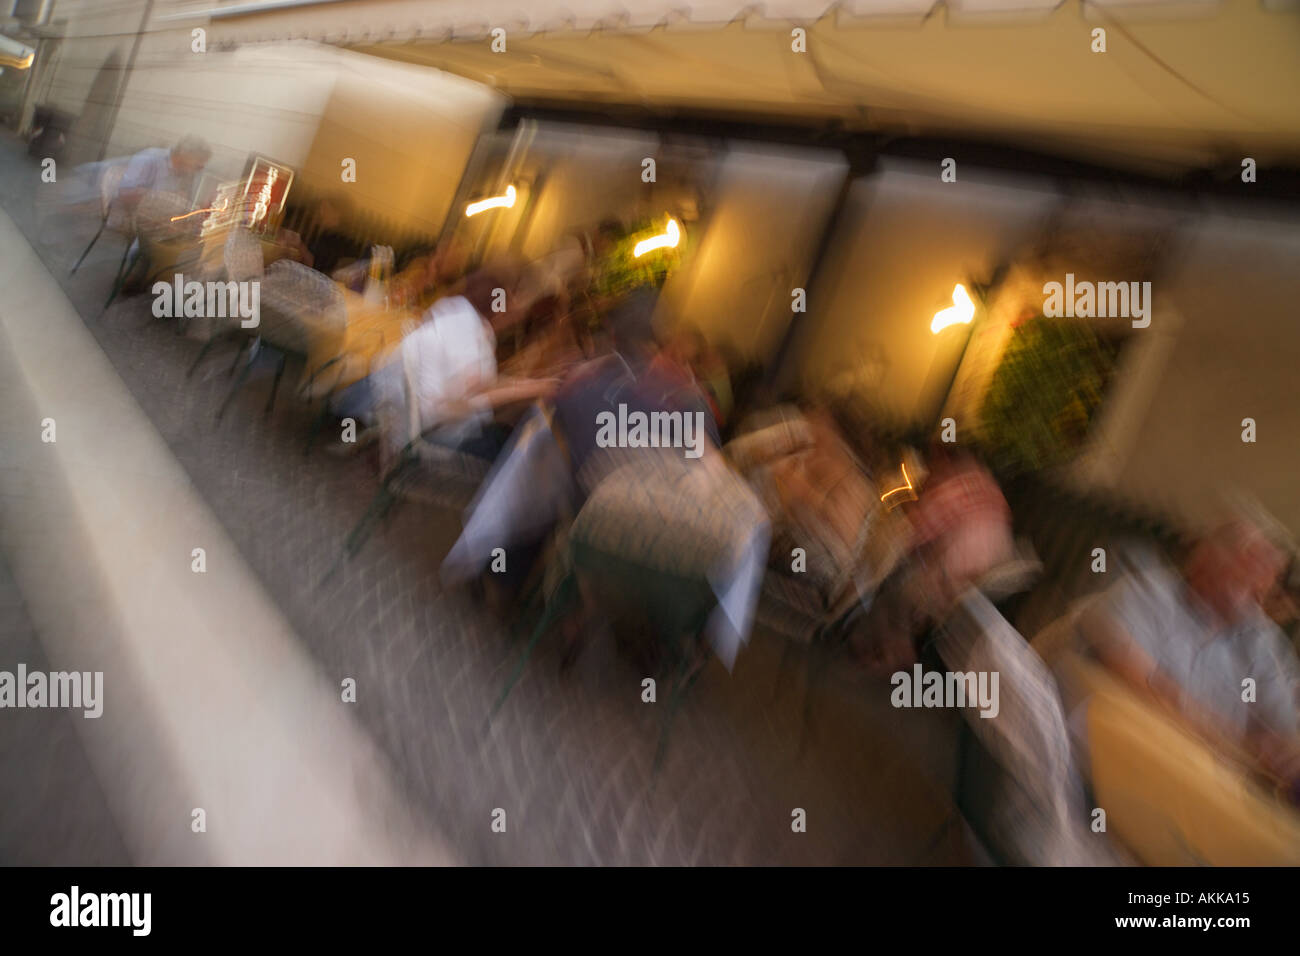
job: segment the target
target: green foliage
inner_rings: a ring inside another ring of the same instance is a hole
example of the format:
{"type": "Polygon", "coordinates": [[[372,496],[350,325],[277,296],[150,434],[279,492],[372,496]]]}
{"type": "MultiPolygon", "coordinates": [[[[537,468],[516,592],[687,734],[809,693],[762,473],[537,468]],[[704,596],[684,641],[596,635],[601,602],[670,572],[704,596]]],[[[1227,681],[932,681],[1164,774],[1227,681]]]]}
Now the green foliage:
{"type": "Polygon", "coordinates": [[[1086,322],[1048,318],[1041,316],[1016,326],[981,407],[983,438],[1000,469],[1013,473],[1044,468],[1066,460],[1079,450],[1116,368],[1116,350],[1100,339],[1086,322]]]}
{"type": "Polygon", "coordinates": [[[618,242],[600,265],[593,283],[593,291],[599,296],[617,296],[646,285],[662,287],[667,278],[682,262],[689,237],[685,231],[677,247],[653,250],[638,258],[633,255],[636,243],[663,233],[668,217],[660,216],[653,219],[645,219],[633,225],[618,242]]]}

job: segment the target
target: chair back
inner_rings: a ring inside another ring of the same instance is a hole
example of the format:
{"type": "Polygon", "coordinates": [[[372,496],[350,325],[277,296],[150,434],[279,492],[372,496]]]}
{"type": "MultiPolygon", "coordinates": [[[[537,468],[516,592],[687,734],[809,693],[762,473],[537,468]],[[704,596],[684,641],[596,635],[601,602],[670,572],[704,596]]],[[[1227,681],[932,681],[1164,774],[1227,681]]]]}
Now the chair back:
{"type": "Polygon", "coordinates": [[[342,290],[328,276],[293,260],[278,260],[269,267],[261,280],[260,296],[261,320],[257,333],[270,346],[300,355],[323,355],[338,352],[345,334],[347,322],[342,290]]]}
{"type": "Polygon", "coordinates": [[[261,277],[264,272],[264,263],[262,247],[259,239],[247,229],[235,228],[230,231],[223,249],[223,262],[226,278],[235,281],[245,281],[261,277]]]}
{"type": "Polygon", "coordinates": [[[99,189],[100,195],[101,215],[107,219],[128,165],[124,162],[116,162],[107,166],[100,179],[99,189]]]}

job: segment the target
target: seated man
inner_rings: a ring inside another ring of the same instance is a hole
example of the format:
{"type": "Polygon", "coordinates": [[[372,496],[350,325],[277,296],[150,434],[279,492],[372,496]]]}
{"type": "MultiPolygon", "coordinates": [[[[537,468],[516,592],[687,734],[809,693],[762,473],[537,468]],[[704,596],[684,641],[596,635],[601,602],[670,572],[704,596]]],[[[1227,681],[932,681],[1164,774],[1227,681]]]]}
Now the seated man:
{"type": "MultiPolygon", "coordinates": [[[[210,158],[211,150],[203,140],[194,136],[186,136],[169,150],[159,147],[145,149],[134,155],[127,165],[114,197],[114,206],[127,216],[140,235],[152,235],[155,241],[162,238],[179,238],[189,232],[196,232],[201,221],[198,217],[178,222],[173,218],[188,212],[194,192],[196,178],[210,158]]],[[[133,293],[143,290],[149,275],[143,274],[125,282],[124,291],[133,293]]],[[[133,255],[140,251],[140,242],[136,237],[129,248],[133,255]]]]}
{"type": "Polygon", "coordinates": [[[804,412],[792,406],[779,408],[757,420],[763,424],[731,442],[727,455],[756,490],[767,508],[774,528],[771,568],[783,574],[791,571],[793,548],[803,549],[806,565],[797,571],[827,607],[840,597],[862,557],[866,533],[880,506],[868,477],[828,411],[815,406],[804,412]]]}
{"type": "Polygon", "coordinates": [[[119,184],[115,200],[122,205],[131,212],[147,192],[168,192],[190,199],[193,192],[195,179],[210,158],[211,150],[201,138],[187,135],[170,149],[148,148],[136,154],[130,161],[119,184]]]}
{"type": "MultiPolygon", "coordinates": [[[[409,369],[419,430],[428,440],[488,459],[494,458],[504,438],[493,424],[493,410],[505,404],[533,400],[550,393],[556,384],[548,380],[499,381],[495,355],[496,333],[518,318],[515,313],[492,311],[494,290],[504,287],[500,277],[481,270],[467,279],[464,294],[440,299],[426,312],[422,324],[405,336],[382,362],[379,370],[337,395],[333,409],[341,417],[354,417],[371,426],[378,426],[381,414],[391,423],[388,452],[395,452],[412,437],[408,432],[407,377],[409,369]]],[[[379,437],[373,427],[367,437],[379,437]]]]}
{"type": "Polygon", "coordinates": [[[1160,564],[1117,583],[1079,619],[1078,632],[1084,651],[1139,692],[1170,709],[1209,740],[1243,748],[1266,770],[1283,781],[1295,781],[1300,766],[1297,726],[1300,662],[1278,628],[1263,613],[1259,603],[1274,587],[1284,564],[1284,552],[1248,521],[1234,520],[1196,543],[1178,576],[1160,564]],[[1254,681],[1254,699],[1246,692],[1246,678],[1254,681]]]}
{"type": "Polygon", "coordinates": [[[675,329],[654,361],[656,365],[697,383],[709,406],[720,428],[725,425],[732,406],[729,375],[725,360],[697,328],[682,325],[675,329]]]}
{"type": "Polygon", "coordinates": [[[928,475],[915,502],[906,507],[909,523],[904,548],[908,556],[904,564],[882,585],[866,627],[854,635],[854,647],[869,668],[887,673],[910,666],[918,660],[916,638],[948,615],[959,596],[978,583],[985,574],[1010,560],[1015,555],[1010,509],[993,475],[974,456],[936,444],[931,448],[928,475]]]}
{"type": "Polygon", "coordinates": [[[652,321],[658,293],[645,287],[632,293],[610,311],[606,319],[615,351],[584,365],[575,371],[555,398],[555,422],[567,446],[572,469],[582,495],[590,491],[608,471],[626,462],[625,450],[600,446],[600,413],[618,414],[622,404],[628,413],[677,412],[701,423],[707,442],[715,451],[720,445],[716,422],[703,395],[691,380],[653,362],[659,348],[652,321]]]}
{"type": "Polygon", "coordinates": [[[346,222],[350,217],[350,205],[344,196],[326,196],[319,200],[311,218],[314,222],[315,229],[307,240],[300,240],[302,244],[301,261],[329,276],[338,269],[364,256],[368,251],[365,244],[348,234],[346,222]]]}

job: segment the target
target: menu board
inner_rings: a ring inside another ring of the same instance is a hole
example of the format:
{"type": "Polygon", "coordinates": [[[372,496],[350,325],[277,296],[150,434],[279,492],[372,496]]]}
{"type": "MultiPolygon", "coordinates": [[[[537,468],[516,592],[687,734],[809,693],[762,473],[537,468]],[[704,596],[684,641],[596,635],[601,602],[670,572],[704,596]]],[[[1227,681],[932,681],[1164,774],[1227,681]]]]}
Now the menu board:
{"type": "Polygon", "coordinates": [[[278,226],[295,172],[290,168],[260,156],[254,156],[245,179],[241,205],[244,216],[242,224],[256,232],[271,232],[278,226]]]}
{"type": "Polygon", "coordinates": [[[205,237],[214,233],[238,226],[263,235],[270,235],[278,227],[294,174],[291,168],[259,156],[252,156],[245,175],[241,180],[219,186],[203,223],[201,235],[205,237]]]}

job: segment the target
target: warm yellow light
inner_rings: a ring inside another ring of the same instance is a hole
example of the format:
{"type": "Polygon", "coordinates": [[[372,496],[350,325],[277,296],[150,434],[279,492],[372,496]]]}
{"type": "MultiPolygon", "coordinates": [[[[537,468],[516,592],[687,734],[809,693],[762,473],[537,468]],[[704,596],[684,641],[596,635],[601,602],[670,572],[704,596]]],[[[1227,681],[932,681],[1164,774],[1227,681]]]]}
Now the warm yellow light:
{"type": "Polygon", "coordinates": [[[222,207],[210,207],[197,210],[181,215],[175,216],[170,218],[170,222],[176,222],[185,219],[190,218],[191,216],[219,210],[222,207]]]}
{"type": "Polygon", "coordinates": [[[469,204],[466,208],[466,216],[471,217],[481,212],[494,208],[512,208],[516,199],[516,191],[514,185],[508,186],[504,195],[483,200],[469,204]]]}
{"type": "Polygon", "coordinates": [[[634,247],[634,258],[638,258],[646,253],[659,248],[673,248],[677,246],[680,240],[681,230],[676,220],[669,217],[665,233],[639,242],[634,247]]]}
{"type": "Polygon", "coordinates": [[[884,503],[892,510],[893,504],[888,500],[902,494],[909,500],[916,500],[916,496],[914,492],[914,487],[910,478],[907,473],[905,463],[901,463],[901,471],[905,484],[897,488],[891,490],[882,495],[880,500],[884,503]]]}
{"type": "Polygon", "coordinates": [[[931,333],[936,334],[951,325],[970,323],[974,317],[975,306],[963,285],[959,283],[954,288],[952,296],[953,306],[939,311],[934,315],[931,326],[931,333]]]}

